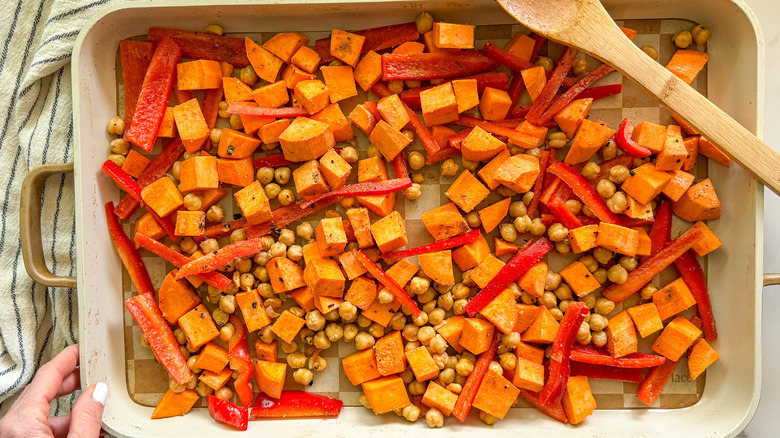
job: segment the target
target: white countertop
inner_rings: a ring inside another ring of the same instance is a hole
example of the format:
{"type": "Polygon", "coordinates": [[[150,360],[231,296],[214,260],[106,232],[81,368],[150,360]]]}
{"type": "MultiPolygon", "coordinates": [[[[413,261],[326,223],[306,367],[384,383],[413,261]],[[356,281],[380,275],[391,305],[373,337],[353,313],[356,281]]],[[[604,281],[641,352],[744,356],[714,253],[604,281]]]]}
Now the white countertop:
{"type": "MultiPolygon", "coordinates": [[[[773,317],[771,312],[780,310],[780,287],[776,286],[764,289],[763,312],[762,366],[763,370],[761,399],[755,416],[740,437],[765,437],[778,436],[780,432],[780,416],[777,412],[780,405],[780,380],[776,376],[776,372],[780,367],[780,345],[776,335],[780,330],[780,318],[773,317]]],[[[780,19],[780,3],[776,0],[745,0],[757,15],[764,33],[766,48],[766,72],[765,141],[774,149],[780,151],[780,107],[780,32],[780,28],[776,20],[780,19]]],[[[780,273],[780,219],[780,198],[769,190],[765,190],[764,251],[764,272],[780,273]]]]}

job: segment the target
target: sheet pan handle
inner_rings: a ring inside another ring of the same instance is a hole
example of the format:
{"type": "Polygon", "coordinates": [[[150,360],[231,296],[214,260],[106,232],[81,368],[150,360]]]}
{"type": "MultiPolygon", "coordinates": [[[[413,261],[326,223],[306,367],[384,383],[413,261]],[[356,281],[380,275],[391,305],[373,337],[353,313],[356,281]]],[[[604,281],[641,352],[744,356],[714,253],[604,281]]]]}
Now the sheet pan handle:
{"type": "Polygon", "coordinates": [[[780,274],[774,273],[770,273],[768,274],[764,274],[763,279],[763,286],[777,285],[780,284],[780,274]]]}
{"type": "Polygon", "coordinates": [[[41,203],[44,183],[49,176],[64,173],[72,173],[74,169],[72,162],[63,164],[47,164],[38,167],[29,172],[23,180],[20,203],[20,231],[23,260],[28,274],[34,281],[50,287],[59,287],[76,288],[77,283],[75,277],[57,276],[50,271],[46,264],[42,245],[41,228],[42,207],[41,203]]]}

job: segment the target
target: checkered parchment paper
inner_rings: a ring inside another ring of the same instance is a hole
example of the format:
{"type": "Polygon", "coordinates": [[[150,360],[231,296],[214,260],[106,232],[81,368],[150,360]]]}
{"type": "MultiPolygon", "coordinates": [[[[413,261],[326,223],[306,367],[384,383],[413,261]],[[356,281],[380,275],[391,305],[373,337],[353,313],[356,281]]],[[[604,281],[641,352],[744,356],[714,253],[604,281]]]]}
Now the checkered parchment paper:
{"type": "MultiPolygon", "coordinates": [[[[132,399],[145,406],[155,406],[169,386],[169,378],[165,370],[155,359],[151,350],[141,345],[142,333],[126,309],[124,316],[127,389],[132,399]]],[[[596,85],[624,83],[622,94],[595,101],[589,115],[591,120],[602,120],[615,129],[625,116],[635,122],[648,121],[664,125],[675,123],[669,112],[662,108],[645,92],[615,71],[600,81],[596,85]]],[[[455,179],[439,176],[439,165],[422,168],[425,179],[421,197],[413,202],[398,194],[395,208],[405,217],[410,247],[429,243],[433,240],[420,219],[422,213],[449,202],[444,194],[455,179]]],[[[357,406],[361,388],[352,385],[341,371],[340,359],[356,351],[354,344],[340,341],[321,354],[329,363],[324,371],[315,373],[312,385],[305,388],[292,380],[291,373],[287,375],[286,389],[300,389],[341,399],[345,406],[357,406]]],[[[634,40],[638,46],[649,45],[658,48],[660,64],[665,65],[675,52],[671,37],[678,31],[692,28],[695,24],[684,20],[625,20],[617,24],[639,31],[634,40]]],[[[649,407],[669,409],[686,407],[694,404],[701,398],[705,381],[704,375],[695,381],[689,377],[686,359],[682,359],[675,373],[658,399],[649,407]]],[[[599,409],[620,409],[649,408],[635,397],[639,384],[591,379],[591,386],[599,409]]],[[[528,33],[523,27],[517,24],[479,26],[476,31],[477,48],[490,39],[501,46],[517,31],[528,33]]],[[[141,254],[154,284],[158,287],[173,266],[143,249],[141,254]]],[[[228,195],[219,203],[225,210],[225,220],[231,220],[240,211],[234,203],[231,189],[227,187],[228,195]]],[[[347,114],[367,97],[358,86],[359,96],[340,102],[343,113],[347,114]]],[[[707,88],[707,72],[705,68],[691,85],[706,97],[707,88]]],[[[122,285],[125,299],[134,296],[135,289],[127,273],[123,271],[122,285]]],[[[124,108],[120,66],[117,55],[118,113],[122,113],[124,108]]],[[[360,158],[366,158],[367,137],[356,129],[360,158]]],[[[668,270],[655,279],[656,286],[664,285],[676,278],[675,272],[668,270]]],[[[550,263],[550,268],[558,272],[571,260],[557,255],[550,263]]],[[[649,351],[656,334],[646,339],[640,339],[640,351],[649,351]]],[[[328,32],[303,32],[310,37],[310,45],[317,39],[329,36],[328,32]]],[[[697,170],[697,179],[706,178],[706,164],[701,157],[697,170]]],[[[258,42],[272,38],[273,33],[247,34],[258,42]]],[[[563,47],[550,43],[549,54],[556,60],[563,47]]],[[[199,291],[207,307],[212,311],[215,306],[206,302],[207,293],[205,284],[199,291]]],[[[425,150],[417,139],[405,152],[425,150]]],[[[478,208],[501,199],[497,194],[491,194],[478,208]]],[[[308,218],[314,227],[324,215],[323,211],[308,218]]],[[[588,57],[588,72],[600,64],[598,60],[588,57]]],[[[248,348],[252,351],[257,334],[253,333],[248,336],[248,348]]],[[[625,301],[625,306],[633,306],[639,299],[636,294],[625,301]]],[[[683,230],[683,223],[675,223],[673,231],[675,235],[683,230]]],[[[356,166],[347,183],[357,182],[356,166]]],[[[133,229],[132,220],[124,225],[126,232],[131,233],[133,229]]],[[[515,408],[530,408],[521,398],[515,408]]],[[[159,143],[149,156],[154,157],[160,150],[159,143]]],[[[220,119],[217,126],[228,126],[225,119],[220,119]]],[[[279,348],[279,360],[284,361],[285,354],[279,348]]],[[[290,298],[284,308],[296,304],[290,298]]],[[[489,243],[493,241],[494,231],[488,238],[489,243]]],[[[624,308],[621,303],[613,314],[624,308]]],[[[272,201],[272,208],[278,207],[277,201],[272,201]]],[[[558,152],[559,160],[566,154],[558,152]]],[[[337,210],[343,213],[343,208],[337,205],[337,210]]],[[[379,218],[372,213],[372,221],[379,218]]],[[[297,223],[289,226],[293,230],[297,223]]],[[[299,350],[302,343],[298,338],[299,350]]],[[[133,220],[141,215],[136,213],[133,220]]]]}

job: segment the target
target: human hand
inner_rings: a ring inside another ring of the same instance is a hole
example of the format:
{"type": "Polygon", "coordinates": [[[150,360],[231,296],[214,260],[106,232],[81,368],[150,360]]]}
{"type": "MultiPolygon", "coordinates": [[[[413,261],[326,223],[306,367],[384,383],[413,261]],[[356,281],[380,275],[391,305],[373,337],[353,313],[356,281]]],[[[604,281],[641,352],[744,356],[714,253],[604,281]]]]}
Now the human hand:
{"type": "Polygon", "coordinates": [[[99,436],[102,422],[103,407],[107,399],[108,387],[102,382],[85,388],[74,404],[70,415],[58,417],[50,417],[50,404],[54,399],[71,393],[80,387],[80,376],[77,367],[79,360],[79,348],[77,344],[68,347],[39,369],[31,383],[26,387],[4,417],[0,421],[0,437],[24,437],[31,436],[92,438],[99,436]]]}

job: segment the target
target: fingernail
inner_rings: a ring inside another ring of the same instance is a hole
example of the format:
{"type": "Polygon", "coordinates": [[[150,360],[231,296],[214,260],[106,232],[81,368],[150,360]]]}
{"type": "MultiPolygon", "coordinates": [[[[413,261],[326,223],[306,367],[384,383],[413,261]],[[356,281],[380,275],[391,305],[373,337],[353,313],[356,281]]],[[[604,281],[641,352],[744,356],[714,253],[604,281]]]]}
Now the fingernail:
{"type": "Polygon", "coordinates": [[[93,399],[99,403],[104,407],[107,400],[108,393],[108,389],[107,385],[103,382],[98,382],[96,385],[92,395],[93,399]]]}

